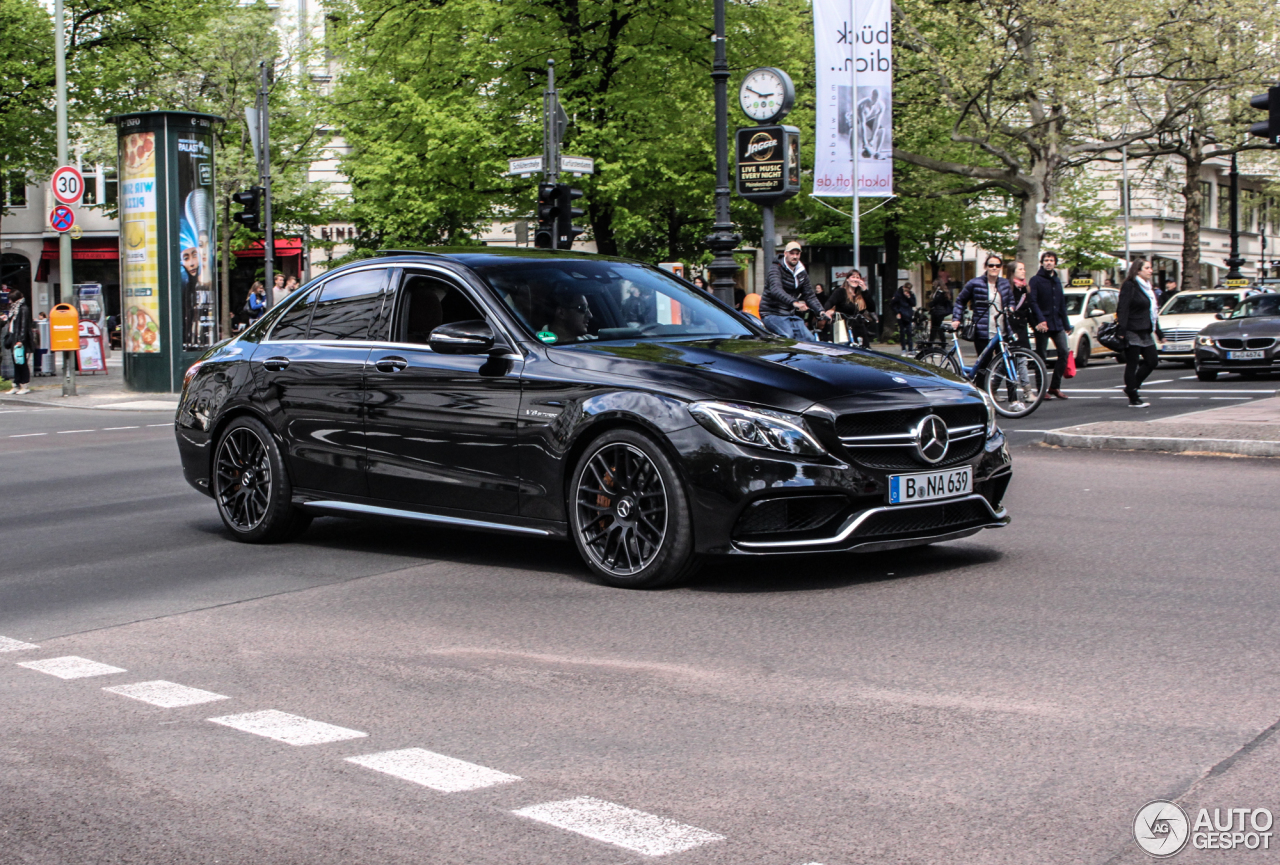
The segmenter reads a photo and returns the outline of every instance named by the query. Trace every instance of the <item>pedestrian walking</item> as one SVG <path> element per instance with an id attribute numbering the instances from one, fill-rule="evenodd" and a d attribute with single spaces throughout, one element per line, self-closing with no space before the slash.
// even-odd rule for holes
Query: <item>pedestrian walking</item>
<path id="1" fill-rule="evenodd" d="M 832 291 L 827 301 L 827 311 L 842 314 L 846 325 L 849 344 L 869 347 L 875 319 L 874 309 L 861 273 L 855 270 L 847 276 L 842 286 Z"/>
<path id="2" fill-rule="evenodd" d="M 1159 359 L 1153 334 L 1159 338 L 1163 337 L 1158 325 L 1158 306 L 1152 284 L 1152 267 L 1150 261 L 1138 256 L 1131 265 L 1126 280 L 1121 286 L 1116 315 L 1118 331 L 1126 337 L 1126 363 L 1124 376 L 1125 392 L 1129 399 L 1129 407 L 1145 407 L 1150 404 L 1142 400 L 1139 391 L 1141 384 L 1158 365 Z"/>
<path id="3" fill-rule="evenodd" d="M 940 278 L 935 280 L 932 293 L 929 300 L 930 328 L 928 342 L 941 344 L 943 339 L 942 332 L 942 323 L 952 311 L 953 297 L 944 280 Z"/>
<path id="4" fill-rule="evenodd" d="M 1016 344 L 1030 350 L 1031 344 L 1028 329 L 1033 323 L 1033 309 L 1030 298 L 1030 292 L 1025 265 L 1019 261 L 1011 261 L 1006 266 L 1006 278 L 1009 282 L 1014 300 L 1010 313 L 1009 324 L 1012 337 Z"/>
<path id="5" fill-rule="evenodd" d="M 1172 278 L 1165 279 L 1163 294 L 1161 300 L 1162 304 L 1166 302 L 1178 293 L 1178 284 L 1176 280 Z"/>
<path id="6" fill-rule="evenodd" d="M 702 276 L 693 276 L 693 285 L 697 288 L 704 291 L 708 290 L 704 280 Z"/>
<path id="7" fill-rule="evenodd" d="M 272 299 L 272 306 L 277 305 L 283 301 L 288 295 L 285 285 L 285 276 L 281 273 L 276 273 L 273 278 Z"/>
<path id="8" fill-rule="evenodd" d="M 916 304 L 916 300 L 911 282 L 907 282 L 900 286 L 891 301 L 890 305 L 897 318 L 900 345 L 904 354 L 914 352 L 914 339 L 913 326 Z"/>
<path id="9" fill-rule="evenodd" d="M 1053 251 L 1045 251 L 1040 258 L 1041 268 L 1029 282 L 1030 296 L 1034 314 L 1036 338 L 1036 351 L 1047 364 L 1047 342 L 1052 341 L 1056 352 L 1056 356 L 1049 389 L 1044 398 L 1068 399 L 1061 391 L 1061 382 L 1066 370 L 1069 347 L 1067 335 L 1073 330 L 1067 317 L 1064 292 L 1060 277 L 1056 271 L 1058 257 Z"/>
<path id="10" fill-rule="evenodd" d="M 255 281 L 252 285 L 245 305 L 245 309 L 250 324 L 258 320 L 264 313 L 266 309 L 266 294 L 265 287 L 261 281 Z"/>
<path id="11" fill-rule="evenodd" d="M 1001 257 L 995 254 L 988 256 L 984 264 L 985 275 L 975 277 L 965 284 L 956 298 L 952 312 L 953 326 L 960 327 L 965 307 L 971 307 L 973 315 L 975 352 L 979 356 L 988 344 L 996 326 L 995 313 L 1001 309 L 1009 310 L 1014 307 L 1015 301 L 1009 281 L 1001 275 L 1003 264 Z"/>
<path id="12" fill-rule="evenodd" d="M 767 275 L 765 289 L 760 304 L 761 317 L 767 329 L 781 336 L 804 341 L 814 341 L 813 335 L 805 325 L 801 317 L 808 310 L 822 310 L 810 283 L 806 269 L 800 259 L 801 245 L 794 240 L 786 245 L 783 256 L 771 264 Z M 824 310 L 822 316 L 830 317 Z"/>
<path id="13" fill-rule="evenodd" d="M 11 289 L 9 295 L 9 308 L 3 317 L 4 321 L 2 344 L 4 349 L 12 353 L 14 371 L 13 378 L 13 386 L 5 395 L 21 395 L 31 393 L 27 386 L 30 381 L 30 353 L 33 349 L 32 324 L 29 307 L 22 292 L 16 289 Z"/>

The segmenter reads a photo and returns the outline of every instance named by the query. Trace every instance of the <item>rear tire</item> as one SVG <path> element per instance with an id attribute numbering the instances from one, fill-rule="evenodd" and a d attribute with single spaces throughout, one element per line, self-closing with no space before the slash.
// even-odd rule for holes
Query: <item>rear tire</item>
<path id="1" fill-rule="evenodd" d="M 694 551 L 694 534 L 687 494 L 681 477 L 663 450 L 647 435 L 628 429 L 617 429 L 606 432 L 592 442 L 580 458 L 571 479 L 567 503 L 571 535 L 582 558 L 597 577 L 607 585 L 622 588 L 645 589 L 665 585 L 690 575 L 699 563 Z"/>
<path id="2" fill-rule="evenodd" d="M 210 486 L 224 525 L 236 540 L 248 543 L 271 543 L 286 540 L 302 532 L 312 519 L 292 504 L 292 488 L 278 446 L 266 426 L 255 418 L 245 416 L 234 419 L 221 434 L 215 451 Z"/>
<path id="3" fill-rule="evenodd" d="M 1198 380 L 1204 382 L 1212 382 L 1217 380 L 1219 372 L 1215 370 L 1206 370 L 1198 368 L 1196 370 L 1196 375 Z"/>
<path id="4" fill-rule="evenodd" d="M 923 350 L 915 355 L 915 359 L 919 362 L 931 365 L 958 375 L 962 374 L 953 355 L 949 354 L 947 350 L 934 348 Z"/>
<path id="5" fill-rule="evenodd" d="M 1040 405 L 1048 389 L 1049 379 L 1046 367 L 1039 355 L 1034 352 L 1019 347 L 1008 350 L 1017 374 L 1017 380 L 1011 380 L 1002 356 L 996 353 L 986 365 L 984 389 L 994 404 L 998 413 L 1004 417 L 1017 418 L 1029 415 Z"/>

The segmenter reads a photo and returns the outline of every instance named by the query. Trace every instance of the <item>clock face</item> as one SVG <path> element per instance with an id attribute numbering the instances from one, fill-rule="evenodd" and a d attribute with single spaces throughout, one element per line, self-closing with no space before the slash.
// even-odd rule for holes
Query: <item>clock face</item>
<path id="1" fill-rule="evenodd" d="M 753 71 L 744 79 L 740 88 L 740 105 L 745 114 L 754 121 L 761 122 L 767 121 L 782 113 L 787 89 L 781 76 L 774 69 L 760 68 Z"/>

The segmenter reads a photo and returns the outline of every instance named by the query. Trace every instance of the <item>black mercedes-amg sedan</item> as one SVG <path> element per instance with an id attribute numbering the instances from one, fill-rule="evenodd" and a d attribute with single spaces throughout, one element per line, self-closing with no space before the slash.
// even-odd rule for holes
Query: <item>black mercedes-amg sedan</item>
<path id="1" fill-rule="evenodd" d="M 238 336 L 216 346 L 188 370 L 175 425 L 185 476 L 195 488 L 212 497 L 231 537 L 253 543 L 291 538 L 319 514 L 414 520 L 445 527 L 571 539 L 589 567 L 604 583 L 647 588 L 681 578 L 704 556 L 882 550 L 960 538 L 1009 522 L 1002 500 L 1011 477 L 1010 457 L 993 408 L 975 388 L 933 368 L 864 350 L 778 338 L 754 320 L 662 270 L 624 259 L 570 252 L 473 248 L 391 253 L 332 270 L 299 289 Z"/>

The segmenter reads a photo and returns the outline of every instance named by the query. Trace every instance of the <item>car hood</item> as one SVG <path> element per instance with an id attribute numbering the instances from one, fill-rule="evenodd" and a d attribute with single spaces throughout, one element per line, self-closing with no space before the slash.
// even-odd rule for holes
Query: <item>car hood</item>
<path id="1" fill-rule="evenodd" d="M 969 391 L 970 386 L 950 374 L 884 354 L 825 343 L 807 343 L 780 339 L 722 339 L 611 342 L 547 348 L 548 359 L 564 366 L 643 380 L 668 392 L 690 398 L 716 398 L 770 405 L 799 412 L 812 404 L 870 392 L 910 389 L 935 391 L 941 387 Z"/>
<path id="2" fill-rule="evenodd" d="M 1204 328 L 1201 333 L 1217 337 L 1238 334 L 1247 334 L 1251 336 L 1265 336 L 1280 337 L 1280 316 L 1259 316 L 1231 320 L 1215 321 Z"/>
<path id="3" fill-rule="evenodd" d="M 1192 314 L 1160 315 L 1159 322 L 1162 330 L 1185 330 L 1192 329 L 1198 331 L 1208 325 L 1216 322 L 1215 313 L 1194 313 Z"/>

